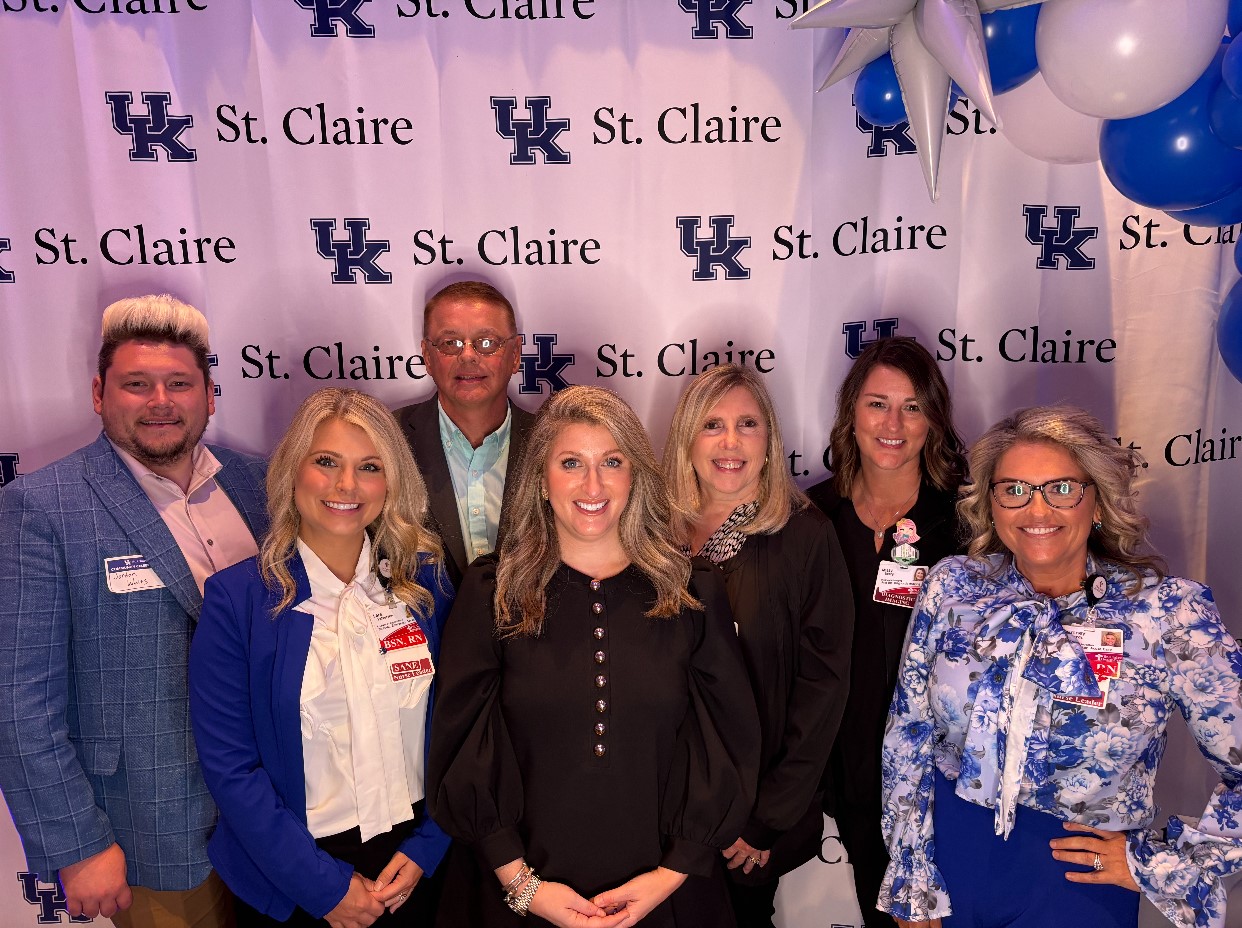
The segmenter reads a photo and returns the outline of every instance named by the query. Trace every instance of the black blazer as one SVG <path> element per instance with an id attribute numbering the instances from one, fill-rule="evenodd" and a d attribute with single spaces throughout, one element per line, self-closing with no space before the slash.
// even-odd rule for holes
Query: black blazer
<path id="1" fill-rule="evenodd" d="M 459 587 L 463 575 L 470 562 L 465 549 L 452 479 L 440 440 L 438 412 L 438 394 L 433 394 L 428 400 L 398 409 L 395 413 L 427 487 L 430 519 L 444 547 L 446 571 L 455 588 Z M 514 475 L 536 416 L 511 402 L 512 418 L 507 475 Z M 510 484 L 507 478 L 502 505 L 502 518 L 510 499 Z"/>

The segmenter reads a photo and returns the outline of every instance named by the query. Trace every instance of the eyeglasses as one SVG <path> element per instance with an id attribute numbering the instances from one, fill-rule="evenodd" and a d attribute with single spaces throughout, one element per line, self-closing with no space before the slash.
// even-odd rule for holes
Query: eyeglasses
<path id="1" fill-rule="evenodd" d="M 1057 509 L 1071 509 L 1077 507 L 1085 496 L 1085 488 L 1094 485 L 1093 481 L 1080 481 L 1067 478 L 1058 478 L 1039 485 L 1017 480 L 1003 480 L 990 483 L 990 489 L 994 500 L 1001 507 L 1007 509 L 1018 509 L 1026 507 L 1032 500 L 1036 491 L 1041 493 L 1045 502 L 1049 507 Z"/>
<path id="2" fill-rule="evenodd" d="M 482 356 L 490 356 L 500 351 L 506 343 L 516 338 L 520 338 L 519 333 L 508 337 L 488 336 L 481 336 L 471 339 L 465 339 L 453 337 L 443 338 L 428 342 L 441 353 L 446 356 L 457 356 L 462 353 L 466 345 L 470 345 L 476 353 Z"/>

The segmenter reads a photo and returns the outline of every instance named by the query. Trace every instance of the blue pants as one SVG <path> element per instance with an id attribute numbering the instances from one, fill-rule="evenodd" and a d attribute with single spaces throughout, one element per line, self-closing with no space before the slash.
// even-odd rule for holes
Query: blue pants
<path id="1" fill-rule="evenodd" d="M 1049 840 L 1070 835 L 1055 816 L 1020 806 L 1008 841 L 994 834 L 994 811 L 963 800 L 954 794 L 954 783 L 937 773 L 933 814 L 935 860 L 948 889 L 953 915 L 943 920 L 944 928 L 1071 928 L 1136 928 L 1140 893 L 1113 885 L 1078 884 L 1065 879 L 1065 872 L 1091 869 L 1053 859 Z"/>

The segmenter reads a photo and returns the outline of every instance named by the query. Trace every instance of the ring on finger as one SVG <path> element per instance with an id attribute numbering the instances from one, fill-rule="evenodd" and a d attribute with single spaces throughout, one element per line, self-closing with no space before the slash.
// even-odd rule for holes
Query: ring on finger
<path id="1" fill-rule="evenodd" d="M 761 857 L 752 855 L 748 858 L 753 864 L 758 865 L 761 863 Z"/>
<path id="2" fill-rule="evenodd" d="M 1102 871 L 1105 867 L 1099 853 L 1095 853 L 1092 864 L 1093 870 L 1097 872 Z"/>

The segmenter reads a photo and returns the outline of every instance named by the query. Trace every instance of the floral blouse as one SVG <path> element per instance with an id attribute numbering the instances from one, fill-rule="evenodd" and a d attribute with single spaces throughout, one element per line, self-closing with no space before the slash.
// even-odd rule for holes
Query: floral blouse
<path id="1" fill-rule="evenodd" d="M 1016 803 L 1091 827 L 1128 832 L 1127 858 L 1131 874 L 1152 903 L 1176 925 L 1224 928 L 1226 895 L 1219 878 L 1242 868 L 1242 652 L 1222 623 L 1209 589 L 1190 580 L 1146 576 L 1137 595 L 1127 593 L 1134 577 L 1119 567 L 1089 558 L 1088 573 L 1107 577 L 1107 593 L 1092 608 L 1081 590 L 1055 601 L 1035 592 L 1016 568 L 997 554 L 985 559 L 947 558 L 932 570 L 915 607 L 883 745 L 883 829 L 891 856 L 877 908 L 912 921 L 951 915 L 950 899 L 935 863 L 932 817 L 933 767 L 955 783 L 956 796 L 996 811 L 996 834 L 1008 836 Z M 1174 708 L 1181 711 L 1200 749 L 1222 778 L 1199 821 L 1170 818 L 1167 829 L 1154 828 L 1153 780 L 1165 746 L 1165 727 Z M 1123 650 L 1115 678 L 1100 681 L 1074 633 L 1092 626 L 1121 631 Z"/>

